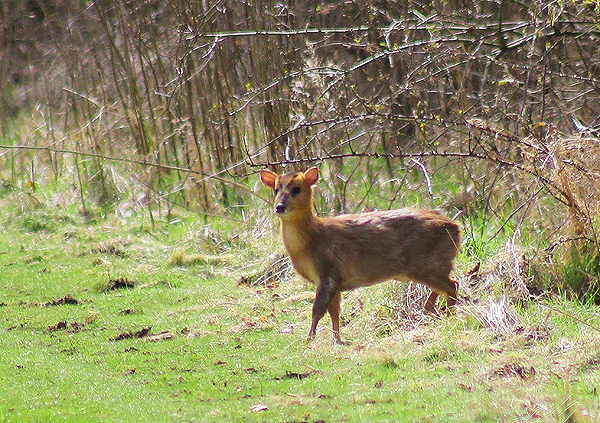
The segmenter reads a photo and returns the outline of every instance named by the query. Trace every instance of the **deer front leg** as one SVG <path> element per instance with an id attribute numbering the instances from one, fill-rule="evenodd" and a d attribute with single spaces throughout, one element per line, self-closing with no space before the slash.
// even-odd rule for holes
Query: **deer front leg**
<path id="1" fill-rule="evenodd" d="M 330 315 L 332 322 L 332 328 L 334 339 L 338 344 L 343 344 L 345 343 L 341 340 L 339 328 L 340 329 L 341 302 L 341 292 L 338 291 L 334 296 L 329 304 L 328 311 Z"/>
<path id="2" fill-rule="evenodd" d="M 339 341 L 339 320 L 341 295 L 339 291 L 338 285 L 332 277 L 327 277 L 318 286 L 312 312 L 312 323 L 307 340 L 310 341 L 315 337 L 318 323 L 328 309 L 332 318 L 332 322 L 334 333 L 334 337 Z"/>

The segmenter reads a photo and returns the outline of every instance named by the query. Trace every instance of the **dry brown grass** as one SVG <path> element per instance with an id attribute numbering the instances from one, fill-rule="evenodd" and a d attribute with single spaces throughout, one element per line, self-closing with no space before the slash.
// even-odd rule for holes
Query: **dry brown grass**
<path id="1" fill-rule="evenodd" d="M 516 302 L 525 301 L 529 298 L 527 266 L 524 250 L 510 241 L 505 245 L 505 249 L 483 268 L 471 274 L 458 272 L 456 276 L 459 281 L 461 298 L 458 306 L 457 315 L 469 315 L 475 318 L 480 324 L 496 333 L 503 334 L 513 333 L 522 328 L 513 306 Z M 429 293 L 429 289 L 418 283 L 391 282 L 345 293 L 343 307 L 344 323 L 349 331 L 358 330 L 365 325 L 365 318 L 374 333 L 381 335 L 390 334 L 397 330 L 409 331 L 438 318 L 426 315 L 423 310 L 423 305 Z M 290 291 L 280 293 L 282 299 L 298 298 L 311 300 L 314 295 L 314 286 L 302 281 L 295 273 L 287 256 L 274 254 L 263 268 L 255 274 L 242 276 L 239 283 L 251 286 L 266 286 L 271 288 L 284 284 L 282 288 Z"/>
<path id="2" fill-rule="evenodd" d="M 551 160 L 549 179 L 555 184 L 568 208 L 572 233 L 574 238 L 579 237 L 586 237 L 591 241 L 597 242 L 598 238 L 597 229 L 597 217 L 600 211 L 600 160 L 600 139 L 591 137 L 562 137 L 558 136 L 552 138 L 548 144 L 548 160 Z"/>
<path id="3" fill-rule="evenodd" d="M 241 276 L 241 277 L 237 284 L 251 286 L 266 286 L 273 287 L 287 281 L 293 277 L 294 273 L 289 256 L 281 254 L 271 254 L 267 261 L 267 264 L 260 270 L 254 274 Z"/>

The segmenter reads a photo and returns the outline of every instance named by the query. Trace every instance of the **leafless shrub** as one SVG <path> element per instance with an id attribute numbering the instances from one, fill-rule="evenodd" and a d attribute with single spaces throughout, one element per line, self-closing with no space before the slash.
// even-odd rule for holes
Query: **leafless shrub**
<path id="1" fill-rule="evenodd" d="M 525 251 L 514 243 L 514 238 L 505 245 L 504 251 L 500 252 L 489 261 L 482 270 L 479 266 L 468 274 L 458 274 L 462 294 L 469 303 L 481 301 L 487 297 L 500 298 L 509 303 L 527 299 L 529 295 L 528 286 L 531 278 L 528 274 L 528 261 Z"/>

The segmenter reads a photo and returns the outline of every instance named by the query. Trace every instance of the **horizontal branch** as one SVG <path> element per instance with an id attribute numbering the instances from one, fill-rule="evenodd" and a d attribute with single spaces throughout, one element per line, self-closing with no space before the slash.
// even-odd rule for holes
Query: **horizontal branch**
<path id="1" fill-rule="evenodd" d="M 163 170 L 179 171 L 202 176 L 202 178 L 194 182 L 199 183 L 212 179 L 215 179 L 233 185 L 240 187 L 253 194 L 253 191 L 241 183 L 223 177 L 220 175 L 244 164 L 244 162 L 239 162 L 226 168 L 209 175 L 205 175 L 198 171 L 190 168 L 168 165 L 141 160 L 131 159 L 120 157 L 102 155 L 97 153 L 81 152 L 73 150 L 39 146 L 13 145 L 0 145 L 0 149 L 8 149 L 42 151 L 50 153 L 69 154 L 87 157 L 99 158 L 103 160 L 141 165 L 147 167 L 154 167 Z"/>
<path id="2" fill-rule="evenodd" d="M 376 159 L 385 158 L 406 159 L 408 158 L 413 159 L 431 157 L 458 158 L 484 159 L 488 160 L 491 158 L 486 155 L 474 152 L 448 152 L 426 151 L 428 152 L 408 153 L 378 153 L 356 152 L 336 154 L 330 154 L 323 156 L 316 156 L 309 158 L 302 158 L 279 161 L 271 161 L 262 165 L 251 163 L 247 163 L 251 167 L 277 166 L 289 164 L 298 164 L 320 162 L 345 158 L 369 158 Z M 498 159 L 494 160 L 500 164 L 518 166 L 513 163 Z"/>
<path id="3" fill-rule="evenodd" d="M 420 21 L 413 23 L 406 23 L 398 21 L 394 21 L 389 27 L 374 27 L 366 25 L 354 27 L 326 28 L 311 28 L 280 30 L 251 30 L 220 32 L 194 33 L 193 36 L 208 38 L 229 38 L 259 36 L 291 36 L 315 34 L 334 34 L 356 32 L 378 31 L 387 33 L 392 32 L 424 30 L 425 31 L 492 31 L 497 34 L 498 30 L 498 23 L 494 22 L 483 24 L 479 23 L 467 24 L 449 24 L 431 19 L 426 21 Z M 504 22 L 501 32 L 509 32 L 523 28 L 533 24 L 529 21 L 515 21 L 513 22 Z"/>
<path id="4" fill-rule="evenodd" d="M 365 26 L 359 26 L 357 27 L 331 28 L 310 28 L 294 30 L 259 30 L 245 31 L 223 32 L 199 33 L 194 35 L 199 37 L 218 38 L 248 37 L 251 36 L 287 36 L 313 34 L 327 34 L 368 31 L 373 27 Z"/>
<path id="5" fill-rule="evenodd" d="M 143 160 L 139 160 L 121 157 L 109 156 L 103 155 L 98 153 L 82 152 L 74 150 L 53 148 L 44 146 L 11 145 L 0 145 L 0 149 L 4 149 L 44 151 L 50 153 L 68 154 L 98 158 L 109 161 L 129 163 L 169 170 L 180 171 L 194 173 L 200 173 L 188 168 L 180 167 L 150 162 Z"/>
<path id="6" fill-rule="evenodd" d="M 432 16 L 431 19 L 417 20 L 413 22 L 399 21 L 393 21 L 388 27 L 375 27 L 367 25 L 352 27 L 326 28 L 312 28 L 277 30 L 250 30 L 219 32 L 196 32 L 188 31 L 189 38 L 213 38 L 217 41 L 228 38 L 239 38 L 261 36 L 271 37 L 276 36 L 282 36 L 289 37 L 315 34 L 322 35 L 360 32 L 377 31 L 383 34 L 390 34 L 396 32 L 419 31 L 426 31 L 431 34 L 438 32 L 453 33 L 464 33 L 469 32 L 484 37 L 495 36 L 512 33 L 531 27 L 534 33 L 539 33 L 549 36 L 558 35 L 573 38 L 584 36 L 599 36 L 599 32 L 594 21 L 559 21 L 558 23 L 570 28 L 557 34 L 555 26 L 544 23 L 541 28 L 531 21 L 519 21 L 503 22 L 501 28 L 498 22 L 478 23 L 474 22 L 449 24 L 441 20 L 437 20 L 438 16 Z M 515 47 L 525 39 L 516 40 Z"/>
<path id="7" fill-rule="evenodd" d="M 547 192 L 553 196 L 556 200 L 568 207 L 578 207 L 570 201 L 570 197 L 567 192 L 542 174 L 537 169 L 528 168 L 522 164 L 505 160 L 496 154 L 492 154 L 486 151 L 480 152 L 471 151 L 467 152 L 449 152 L 427 151 L 426 152 L 410 153 L 362 153 L 356 152 L 337 154 L 329 154 L 325 156 L 315 156 L 308 158 L 303 158 L 279 161 L 271 161 L 261 165 L 247 162 L 246 164 L 250 167 L 278 166 L 290 164 L 299 164 L 321 162 L 338 159 L 358 157 L 376 159 L 382 158 L 395 159 L 415 159 L 431 157 L 470 159 L 483 160 L 495 163 L 500 166 L 513 168 L 523 172 L 537 179 L 543 185 Z"/>
<path id="8" fill-rule="evenodd" d="M 0 148 L 5 149 L 44 151 L 49 153 L 70 154 L 88 157 L 93 157 L 109 161 L 130 163 L 167 170 L 180 171 L 203 176 L 199 182 L 211 179 L 217 179 L 227 183 L 242 186 L 238 183 L 221 177 L 220 175 L 236 167 L 243 165 L 253 168 L 263 168 L 267 166 L 277 166 L 289 164 L 298 164 L 319 162 L 354 157 L 378 159 L 382 158 L 395 159 L 414 159 L 432 157 L 455 158 L 485 160 L 503 166 L 515 168 L 537 178 L 558 201 L 570 207 L 575 207 L 569 200 L 569 196 L 559 187 L 534 169 L 529 169 L 519 163 L 508 161 L 495 154 L 489 154 L 485 151 L 481 152 L 470 151 L 466 152 L 450 152 L 428 151 L 413 153 L 380 153 L 354 152 L 311 157 L 279 161 L 273 161 L 261 164 L 254 163 L 250 155 L 245 163 L 242 161 L 210 175 L 204 175 L 200 172 L 193 169 L 156 163 L 140 160 L 104 155 L 96 153 L 81 152 L 73 150 L 38 146 L 14 145 L 0 145 Z M 556 196 L 557 191 L 561 197 Z"/>

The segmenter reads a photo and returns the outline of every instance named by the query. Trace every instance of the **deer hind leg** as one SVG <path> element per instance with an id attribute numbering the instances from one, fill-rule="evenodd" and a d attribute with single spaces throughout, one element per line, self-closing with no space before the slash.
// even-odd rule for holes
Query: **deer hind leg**
<path id="1" fill-rule="evenodd" d="M 424 282 L 424 284 L 430 288 L 431 292 L 424 306 L 425 311 L 438 316 L 439 314 L 435 307 L 437 299 L 440 293 L 444 294 L 446 296 L 448 308 L 452 311 L 456 305 L 457 297 L 458 283 L 447 276 L 445 277 L 436 279 L 434 282 Z"/>
<path id="2" fill-rule="evenodd" d="M 438 292 L 432 290 L 428 298 L 425 303 L 424 308 L 426 312 L 435 315 L 439 315 L 435 307 L 436 301 L 438 296 L 439 296 Z"/>
<path id="3" fill-rule="evenodd" d="M 446 293 L 447 300 L 447 304 L 450 310 L 452 311 L 455 307 L 458 297 L 458 287 L 459 285 L 457 281 L 449 278 L 449 279 L 453 286 L 453 289 L 450 290 L 450 292 Z"/>

